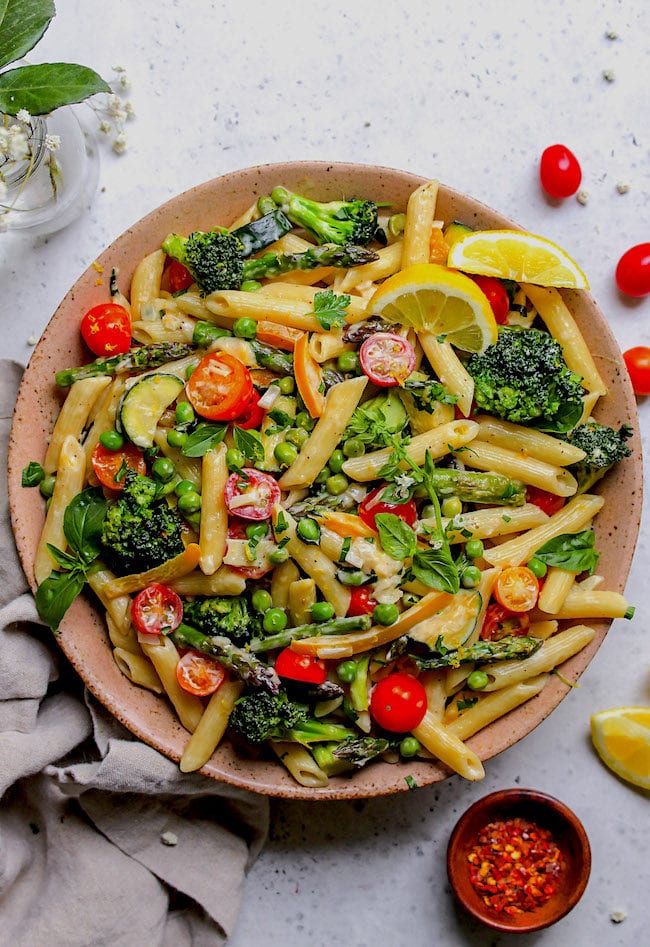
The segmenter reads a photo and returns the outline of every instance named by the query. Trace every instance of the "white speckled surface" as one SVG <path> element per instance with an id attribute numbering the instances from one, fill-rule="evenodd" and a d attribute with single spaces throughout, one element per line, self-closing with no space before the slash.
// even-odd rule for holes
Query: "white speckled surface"
<path id="1" fill-rule="evenodd" d="M 121 157 L 102 149 L 99 190 L 90 210 L 67 229 L 44 240 L 16 234 L 0 235 L 0 313 L 5 354 L 27 361 L 30 336 L 39 334 L 67 289 L 107 243 L 145 213 L 179 191 L 231 169 L 291 158 L 346 160 L 400 167 L 472 193 L 527 227 L 564 245 L 580 262 L 622 348 L 650 343 L 650 300 L 623 301 L 612 282 L 615 263 L 626 247 L 648 239 L 650 121 L 646 93 L 650 59 L 650 9 L 642 0 L 546 0 L 545 4 L 435 0 L 410 3 L 331 0 L 327 7 L 276 0 L 275 4 L 166 0 L 113 0 L 106 14 L 79 0 L 58 0 L 58 17 L 33 58 L 83 61 L 108 75 L 116 62 L 127 68 L 137 120 L 129 124 L 129 150 Z M 448 836 L 459 814 L 480 795 L 511 785 L 530 786 L 558 796 L 580 815 L 592 844 L 593 870 L 586 894 L 573 912 L 553 928 L 527 939 L 542 947 L 570 944 L 638 945 L 647 939 L 648 796 L 613 777 L 593 754 L 588 733 L 590 713 L 609 706 L 650 703 L 646 515 L 626 594 L 638 607 L 632 622 L 617 621 L 577 688 L 533 734 L 488 764 L 486 781 L 476 786 L 453 779 L 436 787 L 377 801 L 337 804 L 275 803 L 272 838 L 248 877 L 245 905 L 231 946 L 329 944 L 338 932 L 350 947 L 519 943 L 481 929 L 457 912 L 447 887 L 444 857 Z M 560 140 L 580 157 L 589 198 L 583 207 L 574 198 L 560 204 L 545 200 L 537 184 L 537 159 L 545 146 Z M 647 442 L 649 405 L 640 403 L 641 426 Z M 618 925 L 609 918 L 617 910 L 627 915 Z M 618 181 L 631 185 L 628 194 L 617 193 Z"/>

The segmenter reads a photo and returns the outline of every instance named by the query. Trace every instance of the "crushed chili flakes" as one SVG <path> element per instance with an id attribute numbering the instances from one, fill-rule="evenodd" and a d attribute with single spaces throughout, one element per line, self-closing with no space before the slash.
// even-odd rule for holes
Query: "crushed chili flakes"
<path id="1" fill-rule="evenodd" d="M 496 912 L 511 915 L 534 910 L 542 906 L 557 892 L 559 879 L 566 866 L 562 853 L 550 831 L 520 817 L 491 822 L 481 829 L 467 855 L 468 870 L 471 883 L 486 905 Z"/>

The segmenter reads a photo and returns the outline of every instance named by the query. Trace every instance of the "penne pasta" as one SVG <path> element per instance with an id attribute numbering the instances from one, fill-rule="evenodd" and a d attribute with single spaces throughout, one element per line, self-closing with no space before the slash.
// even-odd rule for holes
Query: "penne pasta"
<path id="1" fill-rule="evenodd" d="M 577 492 L 577 483 L 575 478 L 568 470 L 514 450 L 508 449 L 486 441 L 481 441 L 477 438 L 463 457 L 463 462 L 470 468 L 501 473 L 558 496 L 569 497 Z"/>
<path id="2" fill-rule="evenodd" d="M 241 694 L 244 684 L 240 681 L 224 681 L 218 689 L 210 698 L 197 725 L 185 747 L 179 765 L 181 772 L 187 773 L 198 770 L 208 762 L 224 736 L 232 710 L 236 701 Z"/>

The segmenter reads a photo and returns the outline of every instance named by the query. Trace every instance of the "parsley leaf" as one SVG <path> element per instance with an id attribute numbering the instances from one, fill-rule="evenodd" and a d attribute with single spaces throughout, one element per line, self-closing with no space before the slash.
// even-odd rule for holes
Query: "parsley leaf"
<path id="1" fill-rule="evenodd" d="M 346 324 L 346 312 L 351 300 L 349 295 L 345 294 L 337 296 L 333 290 L 329 289 L 324 291 L 320 291 L 315 294 L 314 301 L 314 308 L 313 312 L 322 328 L 327 331 L 333 328 L 343 328 Z"/>

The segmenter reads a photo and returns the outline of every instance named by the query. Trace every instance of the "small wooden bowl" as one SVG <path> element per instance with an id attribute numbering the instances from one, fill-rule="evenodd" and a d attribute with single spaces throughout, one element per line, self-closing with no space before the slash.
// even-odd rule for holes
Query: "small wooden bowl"
<path id="1" fill-rule="evenodd" d="M 463 814 L 452 831 L 447 850 L 447 872 L 454 894 L 465 910 L 487 926 L 500 931 L 523 933 L 536 931 L 551 925 L 566 915 L 577 904 L 585 889 L 590 875 L 591 863 L 590 845 L 584 828 L 575 814 L 563 803 L 551 796 L 533 790 L 514 788 L 495 792 L 480 799 Z M 547 902 L 535 910 L 522 912 L 511 916 L 497 912 L 487 906 L 471 884 L 466 857 L 479 831 L 492 821 L 516 817 L 524 818 L 551 832 L 563 855 L 566 866 L 560 877 L 558 890 Z"/>

